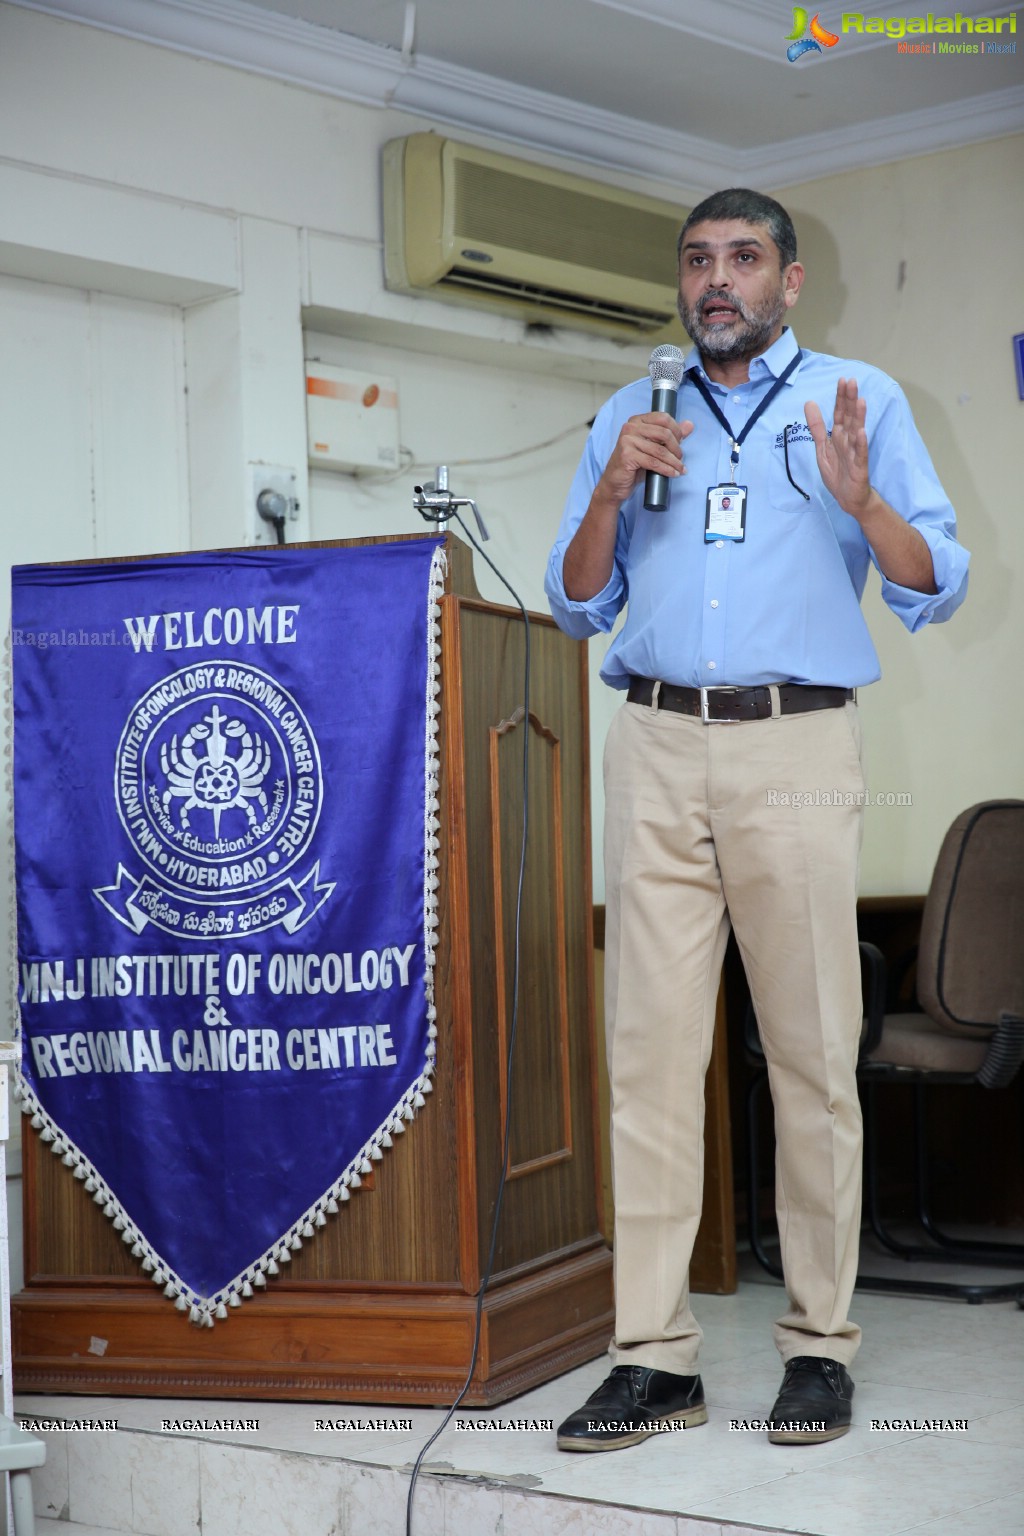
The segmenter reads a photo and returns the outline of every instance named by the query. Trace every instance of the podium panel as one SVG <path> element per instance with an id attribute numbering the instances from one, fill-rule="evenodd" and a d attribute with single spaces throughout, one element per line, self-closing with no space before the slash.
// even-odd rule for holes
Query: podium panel
<path id="1" fill-rule="evenodd" d="M 437 1069 L 428 1103 L 350 1200 L 266 1287 L 212 1328 L 196 1328 L 153 1286 L 84 1188 L 24 1123 L 25 1288 L 13 1301 L 15 1387 L 20 1391 L 420 1404 L 451 1401 L 463 1383 L 472 1350 L 477 1294 L 486 1266 L 504 1147 L 506 1086 L 513 1037 L 509 1166 L 491 1283 L 484 1298 L 480 1347 L 467 1405 L 500 1403 L 601 1353 L 613 1327 L 611 1257 L 602 1233 L 593 994 L 586 647 L 565 638 L 547 616 L 531 615 L 532 673 L 529 716 L 523 713 L 524 627 L 519 612 L 482 601 L 473 582 L 470 549 L 447 535 L 448 573 L 442 605 L 442 788 L 439 943 L 436 954 Z M 513 1009 L 523 789 L 523 742 L 529 736 L 529 841 L 521 896 L 519 1008 Z"/>

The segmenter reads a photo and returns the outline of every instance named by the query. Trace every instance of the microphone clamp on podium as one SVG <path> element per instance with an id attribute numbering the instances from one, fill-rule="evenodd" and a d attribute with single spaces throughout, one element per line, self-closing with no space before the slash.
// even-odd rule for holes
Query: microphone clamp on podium
<path id="1" fill-rule="evenodd" d="M 485 542 L 490 538 L 476 503 L 470 498 L 457 498 L 450 492 L 448 482 L 448 467 L 440 464 L 436 469 L 434 481 L 414 486 L 413 507 L 425 520 L 437 524 L 440 529 L 447 530 L 452 513 L 458 508 L 468 506 L 472 510 L 481 539 Z"/>

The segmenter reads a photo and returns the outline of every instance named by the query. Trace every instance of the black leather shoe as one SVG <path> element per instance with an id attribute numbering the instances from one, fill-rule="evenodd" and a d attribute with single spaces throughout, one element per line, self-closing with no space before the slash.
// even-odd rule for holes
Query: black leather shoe
<path id="1" fill-rule="evenodd" d="M 560 1425 L 557 1434 L 557 1448 L 568 1451 L 598 1452 L 624 1448 L 638 1443 L 663 1429 L 684 1429 L 706 1423 L 707 1415 L 700 1376 L 682 1376 L 639 1366 L 620 1366 L 614 1368 L 609 1376 L 584 1404 Z"/>
<path id="2" fill-rule="evenodd" d="M 832 1359 L 801 1356 L 788 1360 L 779 1395 L 771 1412 L 769 1440 L 775 1443 L 816 1443 L 833 1439 L 845 1434 L 850 1429 L 854 1384 L 845 1367 Z"/>

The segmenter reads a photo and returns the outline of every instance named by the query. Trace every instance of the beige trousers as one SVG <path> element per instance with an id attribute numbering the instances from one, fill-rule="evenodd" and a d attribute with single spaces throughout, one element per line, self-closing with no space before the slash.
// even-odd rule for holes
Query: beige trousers
<path id="1" fill-rule="evenodd" d="M 711 723 L 626 702 L 613 720 L 606 746 L 606 1008 L 612 1104 L 616 1318 L 612 1363 L 644 1365 L 685 1375 L 695 1374 L 702 1334 L 690 1308 L 688 1270 L 701 1213 L 703 1181 L 704 1078 L 710 1056 L 721 967 L 731 921 L 741 952 L 761 1028 L 775 1110 L 777 1145 L 776 1200 L 789 1307 L 774 1329 L 782 1360 L 806 1353 L 851 1363 L 861 1332 L 848 1318 L 859 1250 L 862 1137 L 855 1068 L 862 1014 L 856 910 L 864 783 L 856 705 L 733 725 Z"/>

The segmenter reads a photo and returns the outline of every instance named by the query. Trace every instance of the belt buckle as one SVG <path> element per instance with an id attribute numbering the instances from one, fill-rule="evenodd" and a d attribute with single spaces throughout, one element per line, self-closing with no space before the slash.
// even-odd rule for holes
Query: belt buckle
<path id="1" fill-rule="evenodd" d="M 741 723 L 737 720 L 712 717 L 709 712 L 709 693 L 738 692 L 736 688 L 723 687 L 710 689 L 702 686 L 700 690 L 701 702 L 701 722 L 707 724 L 728 724 Z"/>

